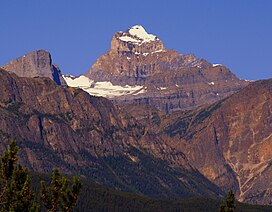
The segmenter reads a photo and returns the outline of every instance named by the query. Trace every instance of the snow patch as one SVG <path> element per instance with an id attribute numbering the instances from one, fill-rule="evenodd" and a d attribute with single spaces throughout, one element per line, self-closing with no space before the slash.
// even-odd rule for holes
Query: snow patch
<path id="1" fill-rule="evenodd" d="M 83 89 L 89 93 L 89 94 L 97 96 L 101 96 L 110 98 L 120 96 L 131 94 L 134 95 L 145 92 L 144 87 L 142 86 L 130 86 L 128 85 L 124 86 L 114 85 L 110 82 L 105 81 L 103 82 L 98 82 L 94 83 L 92 87 L 85 89 Z"/>
<path id="2" fill-rule="evenodd" d="M 147 42 L 154 41 L 156 38 L 156 36 L 151 34 L 148 34 L 145 30 L 141 25 L 136 25 L 132 27 L 131 27 L 128 32 L 132 35 L 137 37 L 143 40 L 142 42 Z"/>
<path id="3" fill-rule="evenodd" d="M 220 66 L 222 66 L 222 64 L 212 64 L 213 67 Z"/>
<path id="4" fill-rule="evenodd" d="M 142 42 L 140 41 L 135 39 L 128 36 L 122 36 L 120 37 L 119 38 L 119 39 L 126 42 L 138 43 Z"/>
<path id="5" fill-rule="evenodd" d="M 153 54 L 156 53 L 165 52 L 165 50 L 161 49 L 153 52 L 147 53 L 149 52 L 142 53 L 138 52 L 134 52 L 134 54 L 139 55 L 143 54 L 141 55 L 146 56 L 149 54 Z"/>
<path id="6" fill-rule="evenodd" d="M 127 95 L 137 95 L 141 93 L 145 93 L 147 89 L 143 86 L 133 86 L 127 85 L 123 86 L 115 85 L 108 81 L 96 82 L 84 76 L 80 76 L 78 77 L 63 75 L 63 77 L 69 87 L 77 87 L 82 89 L 90 94 L 90 95 L 99 96 L 110 98 Z"/>
<path id="7" fill-rule="evenodd" d="M 160 87 L 160 90 L 166 90 L 168 88 L 166 87 Z"/>
<path id="8" fill-rule="evenodd" d="M 75 77 L 71 75 L 63 75 L 63 77 L 66 82 L 68 86 L 73 87 L 90 87 L 93 82 L 93 81 L 88 78 L 87 77 L 82 75 L 78 77 Z"/>
<path id="9" fill-rule="evenodd" d="M 157 50 L 153 52 L 150 53 L 152 54 L 162 52 L 164 52 L 164 50 L 162 49 L 158 50 Z"/>
<path id="10" fill-rule="evenodd" d="M 137 25 L 130 28 L 129 28 L 128 32 L 124 32 L 123 31 L 122 36 L 119 37 L 119 39 L 126 42 L 130 42 L 135 44 L 140 45 L 146 42 L 149 42 L 154 41 L 159 39 L 154 35 L 147 33 L 143 27 L 139 25 Z"/>

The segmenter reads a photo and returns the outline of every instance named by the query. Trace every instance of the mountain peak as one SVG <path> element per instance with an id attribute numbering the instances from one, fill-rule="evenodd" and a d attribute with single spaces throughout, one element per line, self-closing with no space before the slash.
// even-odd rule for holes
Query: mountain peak
<path id="1" fill-rule="evenodd" d="M 111 50 L 116 51 L 123 54 L 126 52 L 130 52 L 136 54 L 147 54 L 165 50 L 163 43 L 154 35 L 147 32 L 146 31 L 143 26 L 139 25 L 136 25 L 129 28 L 125 31 L 120 31 L 115 33 L 112 39 L 111 44 Z"/>
<path id="2" fill-rule="evenodd" d="M 83 82 L 80 86 L 81 79 L 70 79 L 66 77 L 67 84 L 82 87 L 88 92 L 93 95 L 102 95 L 113 99 L 121 104 L 128 104 L 136 102 L 138 104 L 149 104 L 167 113 L 176 110 L 181 110 L 192 109 L 204 104 L 209 104 L 223 98 L 244 87 L 247 83 L 239 79 L 224 66 L 216 64 L 213 65 L 204 59 L 198 58 L 192 54 L 180 54 L 173 50 L 169 50 L 164 47 L 163 42 L 154 35 L 149 33 L 140 25 L 135 25 L 125 31 L 116 32 L 112 37 L 110 50 L 97 59 L 85 76 L 90 78 L 94 83 L 87 88 Z"/>
<path id="3" fill-rule="evenodd" d="M 144 43 L 146 43 L 154 41 L 159 40 L 155 35 L 147 33 L 143 26 L 139 25 L 136 25 L 131 27 L 125 32 L 119 32 L 117 37 L 118 37 L 119 40 L 126 42 L 132 43 L 137 45 L 141 45 Z"/>
<path id="4" fill-rule="evenodd" d="M 20 77 L 48 77 L 55 81 L 58 85 L 64 85 L 66 84 L 61 75 L 61 71 L 60 70 L 56 65 L 52 64 L 52 60 L 51 55 L 48 51 L 44 50 L 35 50 L 5 64 L 5 65 L 1 67 L 7 71 L 12 72 L 19 76 Z"/>
<path id="5" fill-rule="evenodd" d="M 132 27 L 128 30 L 128 33 L 133 36 L 137 36 L 135 37 L 142 39 L 144 43 L 145 42 L 155 41 L 156 37 L 155 35 L 147 33 L 145 29 L 140 25 L 136 25 Z"/>

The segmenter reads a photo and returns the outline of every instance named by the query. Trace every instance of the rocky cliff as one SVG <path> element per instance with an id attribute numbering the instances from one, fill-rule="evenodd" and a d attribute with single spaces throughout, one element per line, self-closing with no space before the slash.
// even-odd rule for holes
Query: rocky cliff
<path id="1" fill-rule="evenodd" d="M 198 59 L 193 55 L 180 55 L 173 50 L 167 50 L 160 39 L 153 35 L 147 33 L 142 26 L 137 25 L 124 32 L 116 32 L 112 38 L 110 50 L 105 54 L 98 58 L 86 75 L 95 81 L 110 81 L 114 84 L 125 85 L 143 84 L 149 77 L 157 73 L 161 73 L 170 70 L 174 70 L 183 67 L 203 67 L 211 66 L 208 62 L 203 59 Z"/>
<path id="2" fill-rule="evenodd" d="M 272 80 L 265 80 L 253 83 L 234 95 L 209 107 L 198 109 L 199 110 L 183 113 L 176 113 L 162 120 L 161 127 L 161 133 L 168 136 L 164 139 L 168 139 L 175 143 L 179 143 L 180 151 L 184 152 L 190 162 L 197 167 L 200 172 L 210 180 L 226 190 L 233 188 L 239 201 L 262 204 L 271 204 L 272 176 L 271 160 L 272 154 L 272 131 L 271 129 L 272 111 L 271 107 L 272 103 Z"/>
<path id="3" fill-rule="evenodd" d="M 60 70 L 58 66 L 54 64 L 52 64 L 52 61 L 50 53 L 46 51 L 42 50 L 37 50 L 11 61 L 8 63 L 2 66 L 2 68 L 10 72 L 12 72 L 16 74 L 21 77 L 47 77 L 53 80 L 59 85 L 66 85 L 66 83 L 63 78 Z"/>
<path id="4" fill-rule="evenodd" d="M 192 55 L 183 55 L 171 50 L 166 49 L 160 39 L 148 33 L 140 26 L 134 26 L 126 32 L 118 32 L 113 36 L 110 50 L 101 56 L 86 75 L 78 77 L 63 76 L 69 86 L 57 86 L 64 84 L 59 68 L 52 64 L 50 53 L 43 51 L 35 51 L 5 65 L 4 70 L 0 69 L 0 152 L 4 151 L 10 139 L 16 139 L 21 148 L 21 163 L 36 171 L 47 172 L 56 167 L 67 173 L 80 175 L 119 189 L 159 197 L 189 197 L 195 195 L 218 197 L 222 195 L 219 187 L 226 191 L 233 187 L 238 200 L 251 203 L 271 204 L 272 177 L 271 164 L 271 130 L 272 80 L 268 80 L 251 83 L 239 79 L 224 66 L 219 64 L 211 64 Z M 88 94 L 108 97 L 111 101 L 101 97 L 96 97 Z"/>
<path id="5" fill-rule="evenodd" d="M 0 147 L 1 153 L 6 148 L 9 141 L 15 138 L 20 147 L 21 164 L 26 165 L 33 170 L 41 172 L 49 172 L 56 166 L 64 172 L 83 176 L 104 184 L 127 191 L 159 197 L 187 197 L 196 195 L 217 197 L 222 194 L 219 188 L 202 176 L 188 161 L 183 153 L 170 146 L 159 137 L 154 134 L 128 114 L 121 112 L 107 99 L 100 97 L 94 97 L 79 89 L 61 86 L 57 86 L 50 78 L 28 78 L 20 77 L 0 69 Z"/>
<path id="6" fill-rule="evenodd" d="M 87 77 L 94 81 L 88 88 L 84 87 L 86 91 L 94 95 L 100 95 L 111 99 L 120 105 L 133 103 L 140 104 L 148 104 L 157 108 L 167 113 L 171 111 L 192 109 L 201 105 L 213 103 L 230 95 L 236 92 L 248 84 L 248 82 L 239 79 L 224 66 L 220 64 L 211 64 L 205 60 L 197 58 L 191 54 L 180 54 L 173 50 L 167 50 L 160 39 L 154 35 L 148 34 L 142 26 L 137 25 L 129 29 L 125 32 L 116 32 L 112 38 L 110 50 L 99 58 L 97 60 L 86 74 Z M 116 94 L 107 90 L 107 87 L 101 88 L 103 92 L 98 93 L 92 88 L 97 87 L 97 83 L 107 81 L 112 85 L 122 87 L 124 92 Z M 75 86 L 82 87 L 80 83 Z"/>

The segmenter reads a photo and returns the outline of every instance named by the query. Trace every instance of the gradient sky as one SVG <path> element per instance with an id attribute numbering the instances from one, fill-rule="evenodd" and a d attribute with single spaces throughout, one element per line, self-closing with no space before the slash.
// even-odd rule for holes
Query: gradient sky
<path id="1" fill-rule="evenodd" d="M 112 35 L 118 31 L 124 31 L 129 27 L 138 24 L 143 25 L 147 32 L 157 35 L 164 43 L 167 48 L 174 49 L 180 53 L 192 53 L 199 57 L 207 59 L 210 63 L 222 63 L 240 78 L 254 80 L 272 77 L 272 0 L 164 0 L 153 1 L 149 0 L 111 0 L 106 1 L 100 0 L 1 0 L 0 7 L 0 65 L 34 50 L 43 49 L 50 51 L 54 62 L 58 64 L 64 74 L 78 75 L 86 72 L 100 55 L 106 52 L 109 48 Z"/>

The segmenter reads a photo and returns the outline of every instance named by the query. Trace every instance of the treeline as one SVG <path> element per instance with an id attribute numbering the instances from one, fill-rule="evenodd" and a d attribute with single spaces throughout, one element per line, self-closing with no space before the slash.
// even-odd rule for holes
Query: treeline
<path id="1" fill-rule="evenodd" d="M 82 184 L 80 182 L 78 177 L 73 178 L 73 184 L 65 177 L 61 175 L 58 169 L 53 170 L 50 184 L 43 181 L 39 182 L 40 186 L 39 190 L 35 192 L 32 190 L 31 181 L 28 169 L 18 164 L 18 158 L 17 154 L 18 150 L 15 141 L 12 141 L 7 150 L 0 158 L 0 212 L 37 212 L 46 210 L 52 212 L 63 211 L 67 212 L 73 209 L 77 201 Z"/>
<path id="2" fill-rule="evenodd" d="M 206 199 L 202 197 L 198 197 L 186 199 L 177 200 L 161 199 L 157 199 L 130 193 L 123 192 L 108 188 L 86 180 L 82 181 L 83 185 L 77 205 L 75 207 L 76 211 L 131 211 L 169 211 L 186 212 L 190 211 L 195 212 L 214 212 L 219 211 L 220 207 L 224 202 L 224 200 Z M 272 212 L 272 206 L 264 206 L 243 204 L 236 202 L 236 207 L 235 211 L 240 212 Z"/>
<path id="3" fill-rule="evenodd" d="M 16 155 L 17 153 L 17 148 L 13 142 L 9 147 L 9 150 L 1 157 L 0 168 L 0 211 L 78 211 L 82 212 L 97 211 L 187 211 L 200 212 L 205 211 L 210 212 L 218 211 L 224 202 L 223 200 L 206 199 L 202 197 L 177 200 L 151 198 L 143 195 L 123 192 L 98 184 L 85 178 L 78 179 L 65 176 L 61 176 L 57 170 L 53 171 L 52 175 L 30 172 L 16 163 L 18 159 Z M 252 212 L 264 212 L 272 211 L 272 206 L 265 206 L 242 204 L 235 201 L 235 211 Z"/>
<path id="4" fill-rule="evenodd" d="M 138 211 L 167 211 L 186 212 L 190 211 L 195 212 L 215 212 L 220 210 L 220 206 L 226 201 L 224 200 L 206 199 L 202 197 L 197 197 L 186 199 L 175 200 L 165 199 L 158 199 L 149 197 L 142 195 L 124 192 L 98 184 L 90 180 L 81 178 L 82 188 L 79 195 L 79 198 L 75 207 L 74 211 L 84 212 L 95 211 L 131 211 L 129 212 Z M 266 206 L 243 204 L 236 202 L 236 207 L 235 211 L 240 212 L 272 212 L 272 206 Z M 44 180 L 49 183 L 50 181 L 50 175 L 37 173 L 32 173 L 31 177 L 37 186 L 33 185 L 34 188 L 38 189 L 39 185 L 38 183 L 42 180 Z"/>

